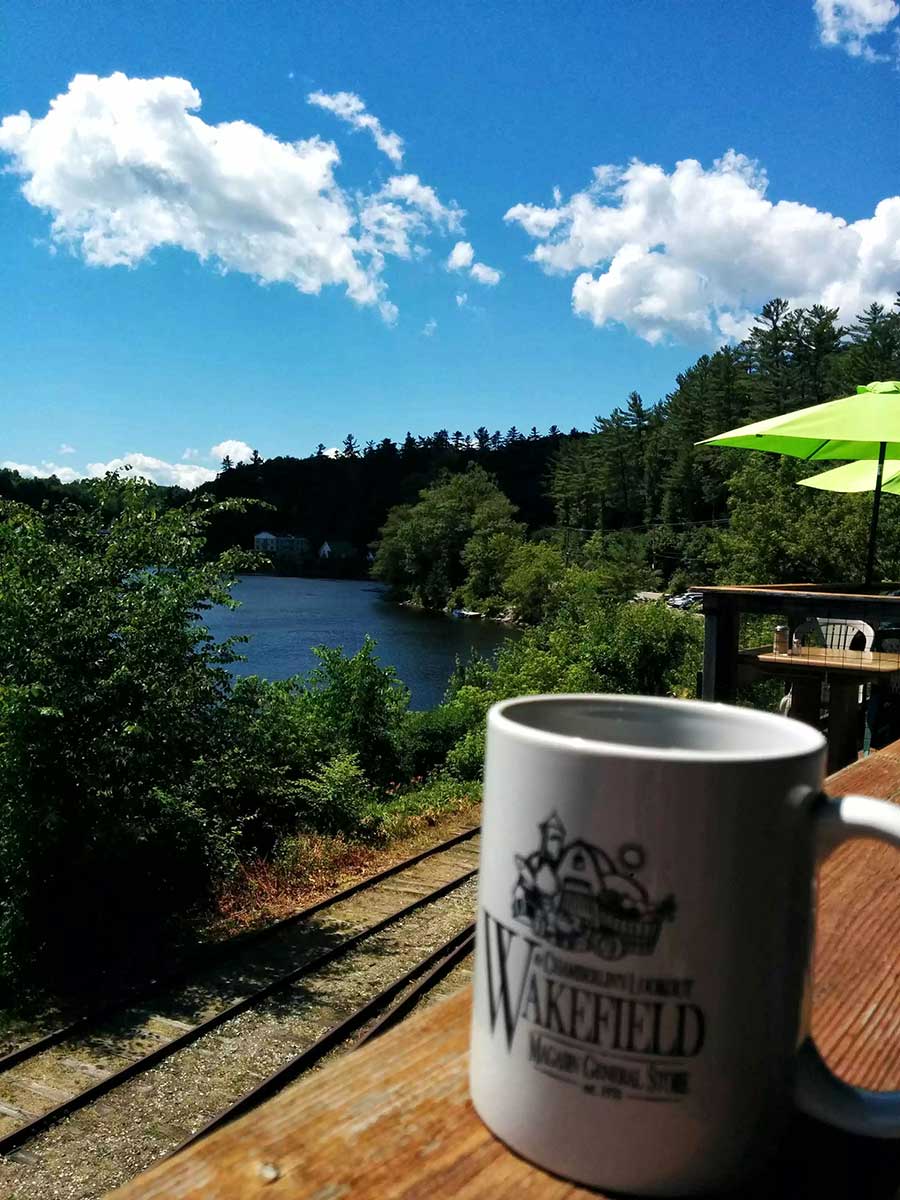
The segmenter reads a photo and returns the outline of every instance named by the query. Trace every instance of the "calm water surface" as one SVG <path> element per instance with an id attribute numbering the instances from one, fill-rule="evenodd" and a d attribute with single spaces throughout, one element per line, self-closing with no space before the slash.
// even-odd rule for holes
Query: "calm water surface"
<path id="1" fill-rule="evenodd" d="M 376 653 L 383 665 L 392 665 L 411 692 L 412 708 L 429 708 L 440 702 L 457 656 L 465 661 L 475 648 L 483 655 L 492 654 L 507 637 L 517 632 L 497 623 L 421 614 L 386 601 L 382 588 L 371 582 L 253 576 L 242 576 L 232 593 L 242 606 L 235 611 L 215 610 L 207 614 L 206 624 L 217 639 L 238 634 L 251 635 L 250 644 L 239 648 L 248 660 L 233 666 L 236 675 L 257 674 L 273 681 L 308 671 L 317 663 L 311 649 L 316 645 L 341 646 L 347 654 L 358 651 L 367 633 L 377 641 Z"/>

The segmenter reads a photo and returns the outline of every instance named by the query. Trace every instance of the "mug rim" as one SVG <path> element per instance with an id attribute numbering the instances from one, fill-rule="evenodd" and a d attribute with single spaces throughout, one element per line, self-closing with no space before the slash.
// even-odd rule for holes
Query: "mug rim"
<path id="1" fill-rule="evenodd" d="M 720 763 L 767 763 L 797 759 L 825 751 L 828 742 L 821 732 L 803 722 L 778 714 L 716 702 L 680 698 L 606 693 L 545 693 L 508 698 L 493 704 L 488 711 L 488 727 L 536 746 L 606 757 L 703 764 Z M 521 723 L 508 715 L 508 710 L 532 705 L 573 701 L 643 708 L 704 712 L 735 724 L 756 725 L 762 733 L 768 728 L 782 747 L 767 751 L 755 744 L 744 750 L 717 750 L 643 745 L 605 740 L 543 729 Z M 783 745 L 788 737 L 794 745 Z"/>

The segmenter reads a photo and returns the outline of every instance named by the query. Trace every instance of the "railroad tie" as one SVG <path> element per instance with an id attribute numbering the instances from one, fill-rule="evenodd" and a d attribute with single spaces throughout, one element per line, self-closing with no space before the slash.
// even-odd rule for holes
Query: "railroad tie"
<path id="1" fill-rule="evenodd" d="M 33 1119 L 32 1118 L 37 1115 L 34 1111 L 29 1111 L 6 1102 L 0 1101 L 0 1116 L 6 1116 L 20 1121 Z"/>
<path id="2" fill-rule="evenodd" d="M 103 1079 L 107 1078 L 112 1074 L 112 1070 L 105 1068 L 71 1057 L 65 1057 L 60 1060 L 63 1065 L 67 1066 L 81 1074 L 97 1079 Z"/>

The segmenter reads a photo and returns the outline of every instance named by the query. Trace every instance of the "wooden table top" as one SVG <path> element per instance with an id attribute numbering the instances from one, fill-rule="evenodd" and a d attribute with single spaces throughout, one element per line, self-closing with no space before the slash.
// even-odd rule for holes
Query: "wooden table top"
<path id="1" fill-rule="evenodd" d="M 768 669 L 775 668 L 786 674 L 814 671 L 835 674 L 845 673 L 857 676 L 875 677 L 879 675 L 888 675 L 900 671 L 900 652 L 845 650 L 818 647 L 804 647 L 791 653 L 777 653 L 770 651 L 751 655 L 756 662 Z"/>
<path id="2" fill-rule="evenodd" d="M 599 1195 L 556 1178 L 522 1161 L 492 1136 L 475 1115 L 466 1093 L 469 994 L 467 989 L 417 1015 L 382 1038 L 305 1078 L 250 1114 L 148 1172 L 113 1194 L 119 1200 L 380 1200 L 476 1200 L 566 1200 Z M 895 933 L 900 924 L 900 853 L 883 844 L 859 841 L 840 848 L 821 873 L 815 979 L 814 1035 L 830 1066 L 851 1082 L 874 1088 L 900 1088 L 900 950 Z M 775 1166 L 740 1196 L 757 1200 L 800 1200 L 805 1197 L 886 1200 L 897 1196 L 900 1185 L 900 1143 L 850 1137 L 798 1115 Z M 834 794 L 853 790 L 900 803 L 900 746 L 900 741 L 830 777 L 829 790 Z"/>

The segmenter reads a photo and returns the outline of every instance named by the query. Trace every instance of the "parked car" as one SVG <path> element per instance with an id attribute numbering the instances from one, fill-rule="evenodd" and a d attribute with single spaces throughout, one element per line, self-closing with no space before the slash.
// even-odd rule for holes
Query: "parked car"
<path id="1" fill-rule="evenodd" d="M 697 607 L 702 601 L 702 593 L 695 591 L 687 591 L 687 592 L 669 597 L 666 601 L 667 606 L 683 610 L 688 610 Z"/>

